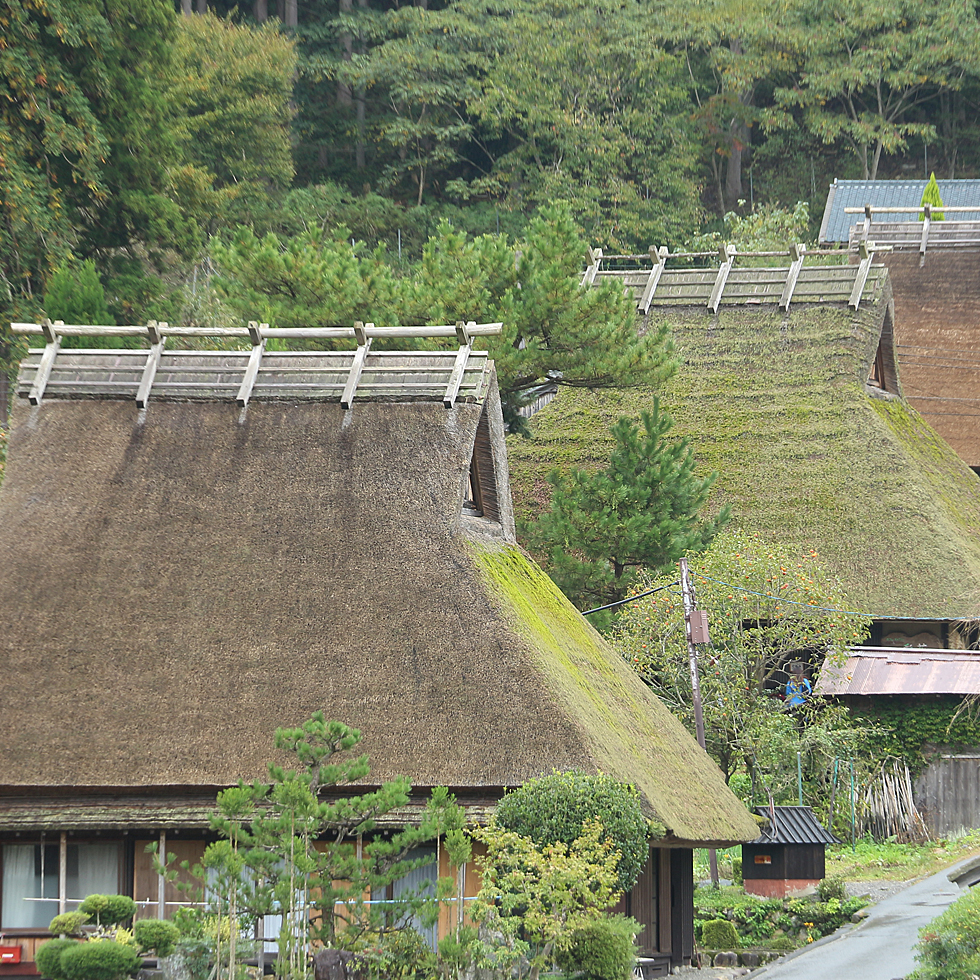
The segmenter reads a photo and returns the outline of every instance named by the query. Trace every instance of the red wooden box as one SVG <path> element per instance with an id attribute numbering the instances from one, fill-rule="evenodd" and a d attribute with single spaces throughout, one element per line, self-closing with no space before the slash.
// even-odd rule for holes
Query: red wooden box
<path id="1" fill-rule="evenodd" d="M 0 946 L 0 964 L 16 964 L 21 962 L 21 956 L 22 948 L 19 946 Z"/>

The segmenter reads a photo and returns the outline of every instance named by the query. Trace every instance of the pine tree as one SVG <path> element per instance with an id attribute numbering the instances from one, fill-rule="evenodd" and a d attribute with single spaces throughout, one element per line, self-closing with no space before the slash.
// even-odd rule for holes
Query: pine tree
<path id="1" fill-rule="evenodd" d="M 934 172 L 932 172 L 929 181 L 924 189 L 920 204 L 921 206 L 930 205 L 933 209 L 943 206 L 943 202 Z M 936 221 L 944 221 L 944 211 L 931 210 L 930 219 Z M 920 213 L 919 220 L 924 222 L 924 214 Z"/>
<path id="2" fill-rule="evenodd" d="M 621 418 L 610 430 L 617 443 L 606 469 L 595 473 L 574 470 L 564 476 L 555 471 L 548 477 L 554 488 L 551 509 L 525 530 L 529 547 L 546 555 L 549 575 L 573 602 L 582 609 L 623 599 L 642 570 L 655 575 L 666 570 L 688 551 L 702 551 L 730 518 L 727 506 L 714 518 L 702 519 L 698 516 L 716 476 L 696 477 L 693 451 L 687 439 L 669 439 L 672 420 L 655 399 L 652 412 L 641 413 L 642 428 L 629 418 Z"/>

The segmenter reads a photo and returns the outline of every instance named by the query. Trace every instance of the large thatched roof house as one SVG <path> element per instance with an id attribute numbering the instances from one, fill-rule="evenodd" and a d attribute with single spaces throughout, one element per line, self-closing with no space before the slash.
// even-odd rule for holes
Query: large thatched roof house
<path id="1" fill-rule="evenodd" d="M 971 637 L 957 622 L 980 613 L 980 480 L 905 400 L 894 350 L 892 293 L 889 273 L 879 262 L 828 266 L 826 256 L 805 259 L 788 294 L 794 267 L 744 268 L 696 270 L 666 267 L 647 296 L 657 268 L 599 273 L 619 277 L 645 308 L 644 319 L 668 321 L 682 366 L 660 395 L 678 435 L 692 438 L 700 473 L 718 472 L 709 506 L 731 504 L 735 526 L 818 554 L 843 583 L 854 608 L 873 613 L 877 622 L 874 641 L 929 632 L 940 646 L 966 645 Z M 613 392 L 564 392 L 530 420 L 535 438 L 509 445 L 516 508 L 527 513 L 543 506 L 549 488 L 544 479 L 557 453 L 566 465 L 600 466 L 609 455 L 608 426 L 621 414 L 636 416 L 652 400 L 653 392 L 636 389 Z"/>
<path id="2" fill-rule="evenodd" d="M 23 365 L 0 504 L 0 593 L 5 597 L 0 644 L 6 702 L 0 716 L 0 853 L 4 860 L 0 928 L 30 947 L 58 906 L 92 888 L 83 871 L 58 883 L 51 869 L 97 849 L 100 872 L 141 900 L 158 894 L 142 845 L 165 832 L 168 851 L 200 848 L 216 787 L 264 775 L 275 727 L 300 722 L 317 709 L 361 729 L 376 781 L 404 773 L 421 790 L 447 784 L 476 813 L 507 789 L 554 768 L 607 772 L 635 784 L 649 816 L 668 828 L 647 869 L 645 906 L 631 913 L 649 923 L 644 942 L 667 963 L 691 957 L 691 846 L 751 839 L 756 827 L 707 756 L 515 544 L 501 416 L 492 362 L 470 349 L 470 334 L 461 326 L 459 352 L 374 354 L 362 328 L 357 352 L 284 354 L 265 351 L 266 332 L 254 328 L 251 353 L 166 352 L 159 334 L 148 352 L 60 352 L 57 333 Z"/>

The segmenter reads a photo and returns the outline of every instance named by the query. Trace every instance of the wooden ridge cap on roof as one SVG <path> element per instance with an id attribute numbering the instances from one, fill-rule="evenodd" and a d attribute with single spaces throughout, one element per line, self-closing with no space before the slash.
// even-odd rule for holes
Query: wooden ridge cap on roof
<path id="1" fill-rule="evenodd" d="M 45 395 L 63 398 L 133 398 L 138 408 L 145 408 L 151 395 L 164 400 L 233 400 L 244 409 L 251 399 L 338 400 L 346 411 L 354 400 L 442 401 L 447 410 L 459 401 L 480 402 L 486 394 L 488 353 L 472 349 L 475 338 L 501 334 L 502 323 L 458 322 L 454 325 L 380 327 L 360 321 L 351 327 L 273 327 L 253 321 L 243 328 L 173 327 L 163 321 L 131 326 L 71 325 L 45 319 L 42 323 L 11 323 L 13 333 L 43 335 L 48 340 L 44 349 L 32 349 L 22 365 L 18 394 L 38 406 Z M 65 336 L 133 336 L 148 339 L 150 350 L 60 350 Z M 250 339 L 251 351 L 168 351 L 164 349 L 170 336 Z M 423 338 L 457 338 L 458 351 L 371 352 L 373 339 Z M 268 340 L 352 339 L 358 344 L 355 351 L 267 351 Z"/>
<path id="2" fill-rule="evenodd" d="M 587 249 L 587 266 L 581 280 L 583 285 L 592 285 L 605 279 L 620 280 L 627 292 L 632 292 L 639 312 L 645 316 L 653 306 L 703 306 L 714 315 L 722 305 L 748 305 L 777 304 L 781 310 L 788 311 L 791 303 L 844 303 L 855 312 L 885 266 L 872 266 L 876 252 L 891 251 L 890 247 L 863 240 L 858 245 L 859 262 L 855 265 L 805 265 L 806 258 L 847 255 L 842 249 L 808 249 L 803 243 L 795 244 L 787 251 L 763 251 L 739 252 L 732 244 L 724 244 L 715 252 L 670 252 L 665 246 L 640 255 L 604 255 L 601 249 Z M 667 259 L 706 260 L 716 256 L 720 262 L 716 269 L 686 267 L 667 269 Z M 789 265 L 736 268 L 736 260 L 787 257 Z M 632 268 L 602 268 L 603 261 L 634 263 Z M 648 269 L 635 265 L 650 262 Z"/>

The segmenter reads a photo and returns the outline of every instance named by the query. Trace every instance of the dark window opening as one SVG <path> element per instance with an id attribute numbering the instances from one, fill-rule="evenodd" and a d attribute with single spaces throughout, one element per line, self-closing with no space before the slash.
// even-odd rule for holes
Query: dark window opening
<path id="1" fill-rule="evenodd" d="M 463 512 L 472 516 L 476 516 L 499 522 L 500 515 L 493 453 L 487 414 L 485 406 L 478 424 L 470 465 L 466 497 L 463 502 Z"/>

